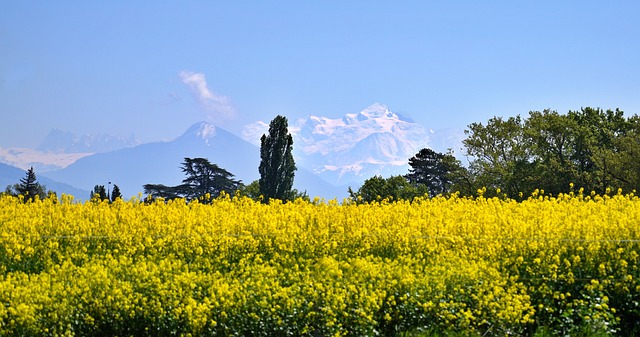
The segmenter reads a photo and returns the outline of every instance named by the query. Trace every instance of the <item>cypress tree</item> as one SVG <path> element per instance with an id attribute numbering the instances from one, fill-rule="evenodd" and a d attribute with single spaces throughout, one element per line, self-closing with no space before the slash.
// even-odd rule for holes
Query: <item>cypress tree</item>
<path id="1" fill-rule="evenodd" d="M 118 186 L 119 185 L 114 184 L 113 191 L 112 189 L 111 196 L 111 200 L 112 202 L 118 199 L 118 198 L 122 198 L 122 195 Z"/>
<path id="2" fill-rule="evenodd" d="M 263 196 L 265 201 L 272 199 L 288 200 L 292 198 L 292 190 L 296 167 L 292 153 L 293 143 L 293 138 L 288 132 L 288 125 L 287 118 L 279 115 L 271 121 L 268 135 L 261 136 L 261 147 L 260 151 L 261 161 L 259 167 L 260 178 L 259 181 L 260 194 Z"/>

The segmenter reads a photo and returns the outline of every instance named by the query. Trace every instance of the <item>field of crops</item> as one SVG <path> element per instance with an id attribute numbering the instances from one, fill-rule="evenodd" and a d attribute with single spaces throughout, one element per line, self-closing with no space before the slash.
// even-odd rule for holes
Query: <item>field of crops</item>
<path id="1" fill-rule="evenodd" d="M 632 334 L 640 331 L 640 271 L 638 265 L 640 230 L 640 200 L 633 195 L 594 196 L 578 193 L 553 197 L 534 195 L 523 202 L 494 198 L 443 198 L 364 204 L 312 201 L 263 204 L 244 198 L 221 197 L 210 204 L 179 201 L 146 203 L 139 200 L 77 203 L 66 197 L 24 204 L 14 197 L 0 197 L 0 336 L 175 336 L 369 336 L 418 335 L 422 332 L 488 336 L 547 334 L 551 335 L 603 333 Z"/>

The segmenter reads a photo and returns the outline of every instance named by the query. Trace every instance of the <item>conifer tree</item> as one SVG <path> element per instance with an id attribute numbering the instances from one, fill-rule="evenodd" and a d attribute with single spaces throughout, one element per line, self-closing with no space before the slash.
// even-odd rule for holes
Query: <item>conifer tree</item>
<path id="1" fill-rule="evenodd" d="M 90 196 L 92 200 L 101 200 L 99 201 L 105 200 L 109 200 L 106 189 L 104 185 L 95 185 L 93 190 Z"/>
<path id="2" fill-rule="evenodd" d="M 113 190 L 111 192 L 111 201 L 113 202 L 119 198 L 122 198 L 122 195 L 118 186 L 119 185 L 114 184 Z"/>
<path id="3" fill-rule="evenodd" d="M 44 186 L 40 185 L 37 181 L 36 175 L 32 166 L 27 172 L 24 178 L 20 179 L 20 183 L 15 185 L 14 187 L 18 195 L 24 196 L 24 200 L 25 202 L 34 200 L 36 195 L 38 195 L 42 198 L 44 198 L 46 194 Z"/>
<path id="4" fill-rule="evenodd" d="M 271 199 L 289 200 L 292 199 L 292 190 L 296 167 L 292 153 L 293 143 L 293 138 L 289 132 L 287 118 L 279 115 L 271 121 L 268 135 L 261 136 L 261 150 L 260 148 L 261 161 L 259 167 L 260 178 L 259 181 L 260 192 L 264 197 L 265 202 Z"/>

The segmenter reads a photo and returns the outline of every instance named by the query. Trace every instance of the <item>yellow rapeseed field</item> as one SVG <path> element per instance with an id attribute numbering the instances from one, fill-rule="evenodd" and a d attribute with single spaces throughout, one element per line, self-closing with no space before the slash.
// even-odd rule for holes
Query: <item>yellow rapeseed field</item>
<path id="1" fill-rule="evenodd" d="M 0 197 L 0 336 L 233 336 L 365 336 L 444 331 L 490 336 L 532 334 L 543 329 L 553 335 L 588 331 L 610 333 L 640 331 L 640 274 L 638 269 L 640 201 L 634 194 L 585 195 L 581 192 L 551 197 L 538 192 L 523 202 L 502 198 L 441 197 L 367 204 L 318 200 L 263 204 L 244 197 L 223 196 L 208 204 L 180 200 L 148 203 L 135 199 L 129 201 L 77 203 L 69 197 L 24 203 L 15 197 Z"/>

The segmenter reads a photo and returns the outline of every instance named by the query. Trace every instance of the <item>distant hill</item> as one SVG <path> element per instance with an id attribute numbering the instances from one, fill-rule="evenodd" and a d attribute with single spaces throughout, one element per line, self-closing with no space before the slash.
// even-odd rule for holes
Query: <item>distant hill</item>
<path id="1" fill-rule="evenodd" d="M 90 190 L 84 190 L 76 188 L 67 184 L 58 182 L 41 175 L 35 170 L 37 181 L 39 184 L 45 185 L 46 189 L 54 191 L 60 196 L 63 194 L 74 195 L 79 200 L 87 200 L 90 194 Z M 10 165 L 0 163 L 0 188 L 3 192 L 7 186 L 17 184 L 20 180 L 26 176 L 26 171 Z"/>
<path id="2" fill-rule="evenodd" d="M 49 177 L 85 189 L 92 190 L 95 185 L 117 184 L 125 198 L 131 197 L 143 192 L 143 184 L 179 185 L 184 178 L 184 174 L 179 168 L 185 157 L 203 157 L 232 173 L 246 184 L 259 179 L 258 167 L 260 162 L 259 148 L 247 142 L 225 130 L 207 122 L 200 122 L 192 126 L 174 141 L 149 143 L 105 153 L 100 153 L 84 157 L 63 169 L 45 173 Z M 296 174 L 294 187 L 306 192 L 311 196 L 320 196 L 325 198 L 346 197 L 346 189 L 335 187 L 305 169 L 299 168 Z"/>

